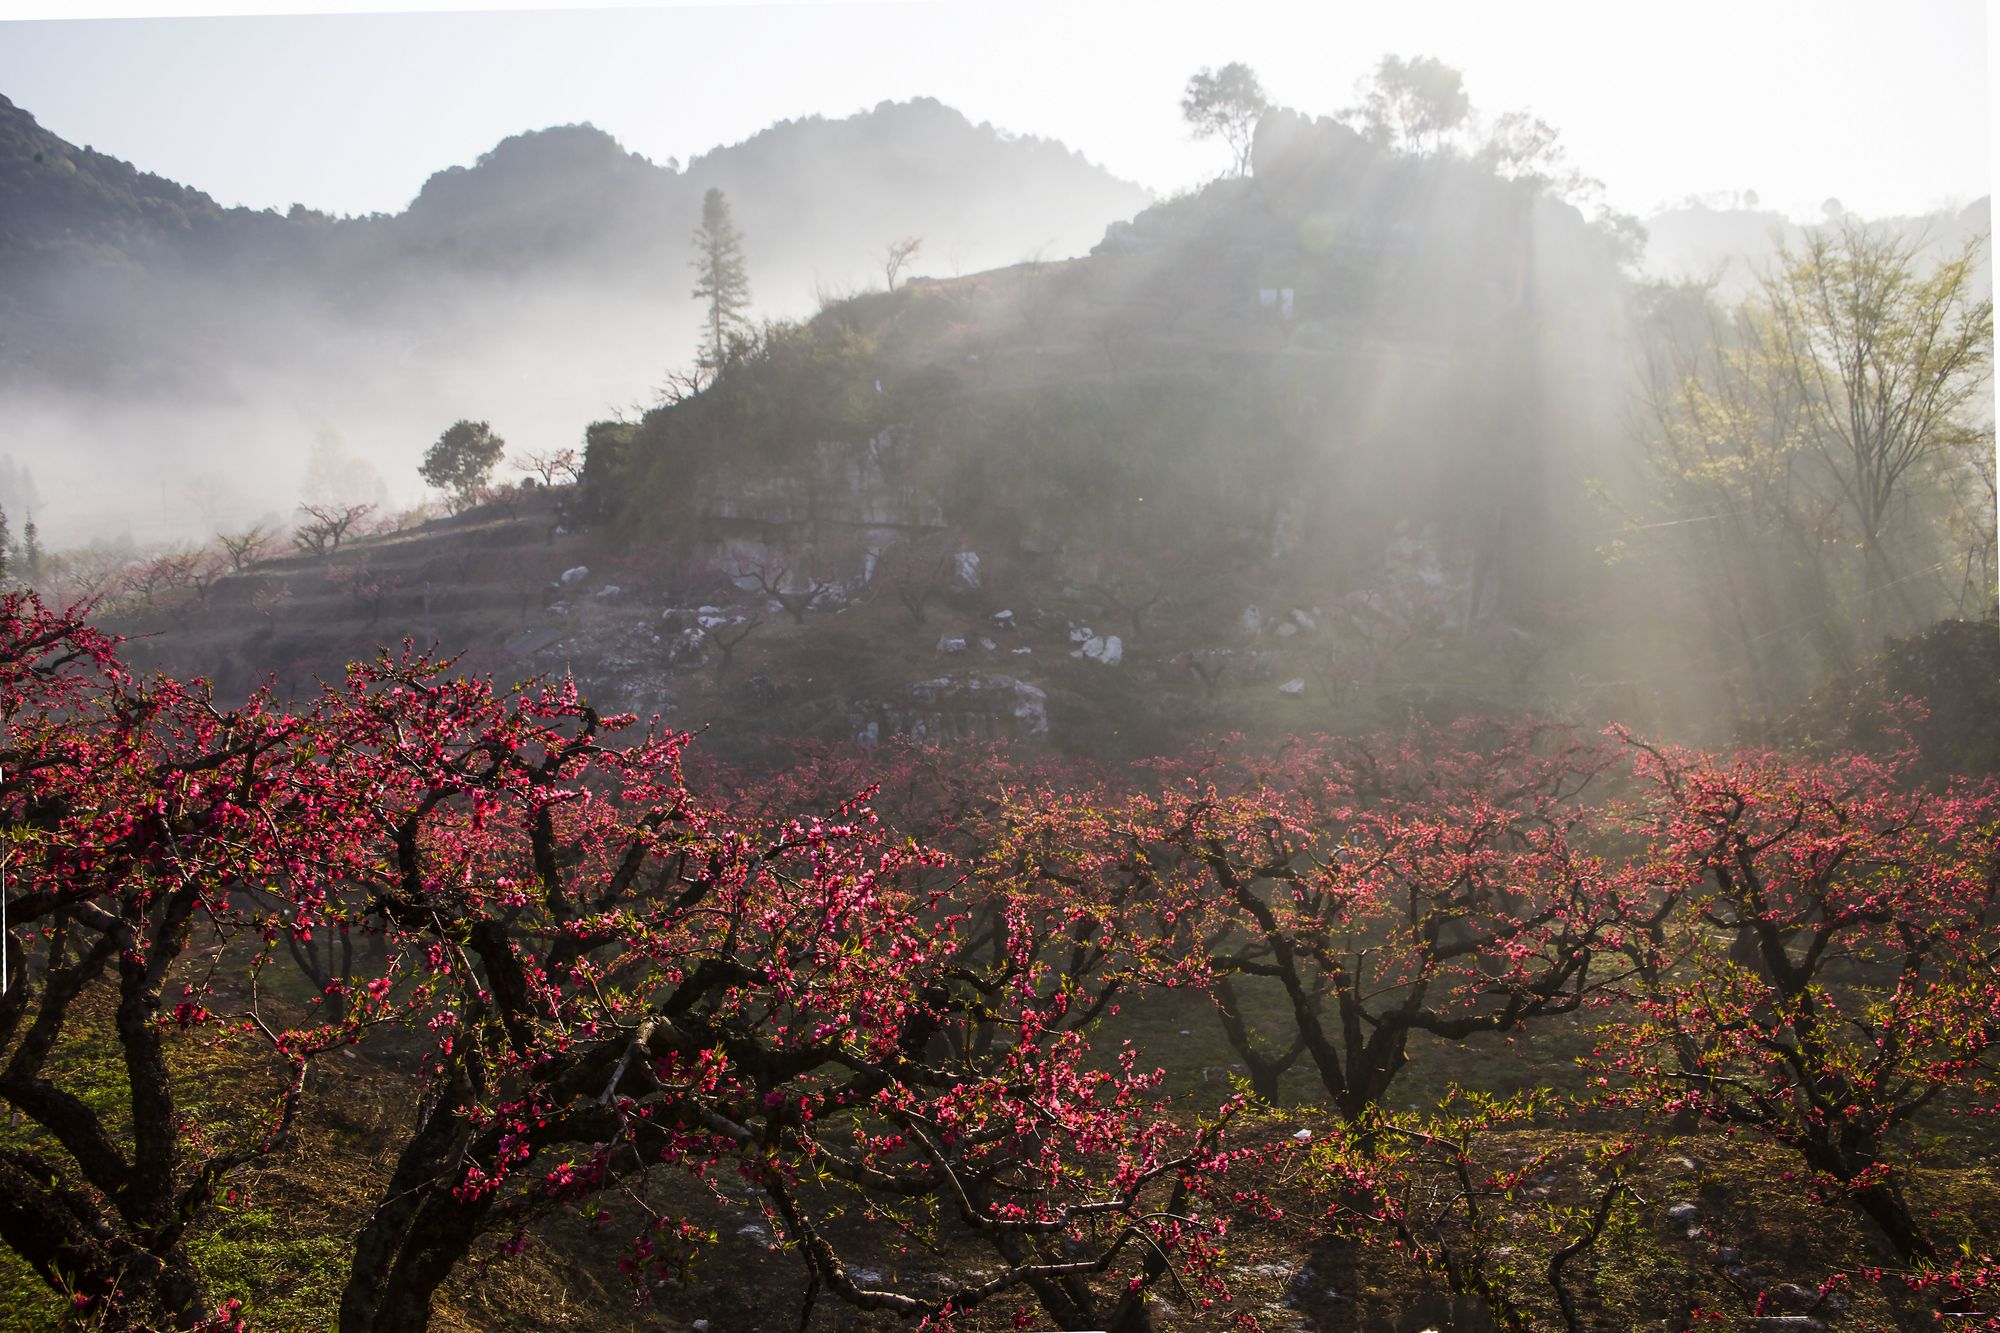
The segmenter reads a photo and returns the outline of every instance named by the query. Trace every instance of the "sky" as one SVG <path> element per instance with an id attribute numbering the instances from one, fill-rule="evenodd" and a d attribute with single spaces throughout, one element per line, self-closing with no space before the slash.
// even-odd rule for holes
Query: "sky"
<path id="1" fill-rule="evenodd" d="M 1559 129 L 1572 162 L 1605 183 L 1607 203 L 1643 215 L 1696 194 L 1720 202 L 1753 189 L 1762 205 L 1805 219 L 1830 195 L 1865 215 L 1909 213 L 1964 203 L 1991 190 L 1990 34 L 1983 0 L 1682 0 L 1650 6 L 1567 0 L 1406 0 L 1400 3 L 1142 0 L 718 3 L 685 6 L 396 12 L 396 0 L 344 0 L 282 12 L 277 0 L 213 0 L 205 17 L 181 17 L 186 0 L 0 0 L 0 90 L 56 134 L 206 191 L 225 204 L 284 209 L 296 202 L 340 215 L 401 210 L 433 171 L 469 163 L 510 133 L 588 120 L 654 161 L 685 160 L 787 118 L 847 115 L 886 100 L 931 96 L 1006 131 L 1059 139 L 1114 173 L 1165 194 L 1202 183 L 1228 165 L 1221 145 L 1191 140 L 1178 112 L 1181 90 L 1196 68 L 1245 61 L 1275 102 L 1326 115 L 1356 102 L 1356 84 L 1384 53 L 1433 55 L 1461 69 L 1474 104 L 1488 113 L 1527 108 Z"/>

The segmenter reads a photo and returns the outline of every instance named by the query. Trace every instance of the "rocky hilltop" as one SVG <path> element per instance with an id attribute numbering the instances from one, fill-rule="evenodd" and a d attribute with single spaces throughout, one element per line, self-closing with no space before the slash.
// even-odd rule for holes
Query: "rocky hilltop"
<path id="1" fill-rule="evenodd" d="M 895 733 L 1043 736 L 1060 745 L 1148 748 L 1215 727 L 1286 728 L 1419 709 L 1584 700 L 1551 653 L 1583 632 L 1575 607 L 1600 595 L 1584 483 L 1613 423 L 1624 285 L 1622 240 L 1565 205 L 1465 162 L 1395 156 L 1330 123 L 1275 122 L 1259 140 L 1255 172 L 1111 224 L 1089 256 L 916 281 L 832 304 L 806 323 L 772 330 L 718 377 L 637 418 L 590 426 L 581 483 L 367 543 L 326 561 L 279 561 L 257 575 L 291 599 L 253 644 L 226 652 L 245 682 L 257 663 L 281 662 L 297 685 L 385 635 L 436 638 L 501 671 L 570 670 L 612 704 L 720 726 L 717 742 L 774 734 L 876 739 Z M 362 620 L 349 560 L 398 581 Z M 192 663 L 219 644 L 191 619 L 186 643 L 159 648 Z"/>

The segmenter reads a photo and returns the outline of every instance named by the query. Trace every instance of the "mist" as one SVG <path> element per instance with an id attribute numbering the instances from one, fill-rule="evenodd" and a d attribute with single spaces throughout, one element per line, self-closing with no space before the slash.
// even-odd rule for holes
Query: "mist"
<path id="1" fill-rule="evenodd" d="M 589 126 L 561 127 L 515 135 L 469 166 L 440 170 L 403 213 L 355 218 L 218 209 L 206 197 L 57 141 L 10 108 L 16 135 L 42 155 L 29 174 L 59 187 L 18 219 L 32 244 L 9 253 L 12 334 L 0 343 L 0 407 L 10 420 L 6 448 L 42 485 L 41 530 L 57 544 L 121 537 L 142 545 L 206 539 L 220 526 L 286 514 L 297 504 L 306 444 L 329 431 L 383 477 L 391 505 L 405 509 L 425 498 L 414 471 L 423 450 L 454 419 L 481 418 L 523 451 L 580 446 L 586 422 L 644 413 L 672 373 L 692 362 L 700 320 L 686 249 L 707 188 L 726 190 L 751 255 L 753 320 L 797 320 L 840 298 L 882 286 L 885 249 L 906 236 L 922 241 L 910 272 L 956 275 L 1019 261 L 1081 254 L 1148 198 L 1056 144 L 1004 135 L 931 101 L 883 105 L 844 120 L 790 121 L 686 164 L 651 164 Z M 88 217 L 80 180 L 129 184 L 140 203 L 116 220 Z"/>

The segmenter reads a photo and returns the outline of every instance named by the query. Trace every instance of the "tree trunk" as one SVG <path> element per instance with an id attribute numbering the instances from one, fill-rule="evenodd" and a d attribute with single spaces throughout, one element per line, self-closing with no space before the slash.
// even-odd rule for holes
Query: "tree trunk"
<path id="1" fill-rule="evenodd" d="M 458 1113 L 470 1090 L 462 1069 L 406 1146 L 378 1207 L 357 1236 L 340 1308 L 339 1327 L 346 1333 L 385 1333 L 389 1330 L 420 1330 L 428 1328 L 430 1297 L 450 1268 L 438 1269 L 444 1230 L 433 1204 L 437 1195 L 452 1203 L 447 1182 L 458 1178 L 456 1166 L 470 1142 L 470 1131 Z"/>
<path id="2" fill-rule="evenodd" d="M 207 1313 L 199 1275 L 179 1244 L 156 1255 L 116 1232 L 87 1197 L 63 1187 L 46 1168 L 24 1156 L 0 1152 L 0 1239 L 57 1291 L 82 1296 L 89 1302 L 76 1311 L 93 1328 L 118 1333 L 191 1327 Z"/>

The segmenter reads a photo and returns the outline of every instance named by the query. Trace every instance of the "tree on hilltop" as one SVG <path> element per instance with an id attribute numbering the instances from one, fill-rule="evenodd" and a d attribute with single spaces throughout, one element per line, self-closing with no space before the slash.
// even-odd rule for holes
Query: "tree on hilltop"
<path id="1" fill-rule="evenodd" d="M 1468 121 L 1471 106 L 1460 71 L 1431 56 L 1405 58 L 1388 54 L 1381 59 L 1370 81 L 1363 85 L 1363 102 L 1345 113 L 1370 139 L 1401 151 L 1417 154 L 1435 152 L 1444 145 L 1445 137 Z"/>
<path id="2" fill-rule="evenodd" d="M 743 314 L 749 303 L 749 287 L 740 234 L 733 222 L 726 196 L 719 188 L 710 188 L 705 195 L 701 223 L 694 233 L 695 257 L 689 262 L 699 275 L 692 297 L 707 303 L 703 342 L 699 353 L 700 365 L 712 370 L 720 369 L 731 357 L 733 338 L 749 328 Z"/>
<path id="3" fill-rule="evenodd" d="M 1238 176 L 1247 173 L 1255 125 L 1270 105 L 1253 70 L 1240 62 L 1232 62 L 1217 70 L 1205 67 L 1189 78 L 1181 104 L 1183 115 L 1197 138 L 1220 137 L 1229 147 L 1234 156 Z"/>
<path id="4" fill-rule="evenodd" d="M 419 468 L 420 475 L 427 484 L 450 493 L 450 503 L 455 511 L 469 507 L 477 493 L 485 484 L 504 454 L 506 441 L 493 433 L 488 422 L 461 419 L 448 428 L 430 448 Z"/>

